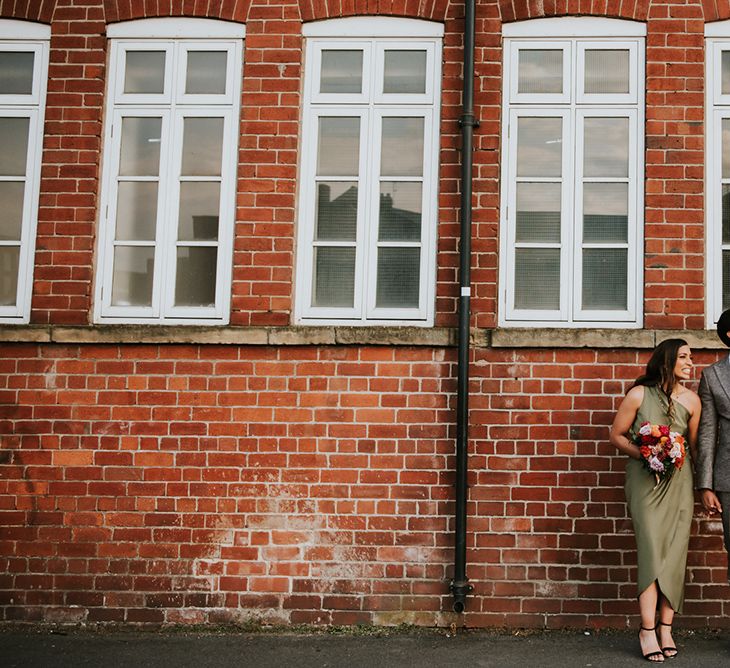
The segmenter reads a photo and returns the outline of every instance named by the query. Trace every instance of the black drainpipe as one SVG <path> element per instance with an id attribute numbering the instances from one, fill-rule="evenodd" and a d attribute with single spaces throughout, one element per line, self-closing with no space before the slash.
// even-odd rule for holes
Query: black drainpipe
<path id="1" fill-rule="evenodd" d="M 461 193 L 460 244 L 460 287 L 459 310 L 458 360 L 457 411 L 456 470 L 455 543 L 454 575 L 451 585 L 454 612 L 460 613 L 464 612 L 466 595 L 473 590 L 466 576 L 467 465 L 468 423 L 469 344 L 470 334 L 470 272 L 471 250 L 473 129 L 479 125 L 473 114 L 474 76 L 475 0 L 465 0 L 463 94 L 463 114 L 459 121 L 462 133 Z"/>

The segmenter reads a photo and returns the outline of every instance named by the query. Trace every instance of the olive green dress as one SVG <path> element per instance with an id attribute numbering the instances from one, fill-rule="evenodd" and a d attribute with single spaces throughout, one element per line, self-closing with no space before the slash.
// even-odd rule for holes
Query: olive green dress
<path id="1" fill-rule="evenodd" d="M 662 593 L 675 611 L 682 612 L 687 554 L 694 500 L 691 462 L 687 443 L 687 455 L 682 468 L 657 484 L 655 476 L 646 470 L 640 461 L 630 457 L 627 464 L 625 489 L 627 501 L 636 537 L 638 560 L 638 589 L 639 595 L 656 580 Z M 648 421 L 653 424 L 666 425 L 669 421 L 666 398 L 659 388 L 645 386 L 643 400 L 631 430 L 633 435 L 637 433 L 642 423 Z M 686 437 L 690 415 L 689 410 L 675 400 L 673 406 L 674 415 L 670 429 Z"/>

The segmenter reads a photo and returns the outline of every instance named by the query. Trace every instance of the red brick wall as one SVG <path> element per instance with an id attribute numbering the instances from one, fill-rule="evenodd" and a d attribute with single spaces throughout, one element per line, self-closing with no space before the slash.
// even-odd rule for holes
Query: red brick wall
<path id="1" fill-rule="evenodd" d="M 2 346 L 0 505 L 0 619 L 105 622 L 231 622 L 256 617 L 272 623 L 446 623 L 451 606 L 448 583 L 452 567 L 454 351 L 379 347 L 100 346 L 26 345 Z M 636 613 L 633 538 L 623 499 L 623 458 L 614 456 L 605 436 L 625 380 L 638 374 L 644 352 L 479 350 L 474 354 L 467 575 L 476 589 L 468 601 L 465 623 L 474 626 L 623 627 Z M 698 511 L 693 529 L 684 626 L 723 625 L 723 601 L 729 596 L 719 522 L 704 519 Z"/>
<path id="2" fill-rule="evenodd" d="M 0 358 L 0 619 L 106 622 L 226 622 L 258 617 L 271 622 L 449 624 L 453 527 L 454 349 L 438 347 L 1 344 Z M 301 22 L 369 12 L 444 21 L 436 323 L 452 327 L 456 321 L 462 4 L 439 2 L 363 2 L 62 0 L 24 3 L 0 1 L 0 16 L 51 22 L 52 39 L 32 317 L 35 326 L 90 323 L 107 53 L 105 23 L 158 15 L 206 16 L 246 22 L 231 323 L 239 327 L 288 325 L 291 319 L 302 55 Z M 640 372 L 647 350 L 478 348 L 473 352 L 471 414 L 468 576 L 476 590 L 467 603 L 466 624 L 477 626 L 624 626 L 635 613 L 633 540 L 623 501 L 623 463 L 606 443 L 607 427 L 626 383 Z M 646 327 L 703 328 L 703 21 L 730 17 L 728 2 L 492 2 L 477 6 L 476 109 L 481 125 L 476 131 L 474 163 L 473 326 L 490 329 L 496 323 L 501 95 L 501 22 L 544 16 L 589 14 L 647 21 L 646 166 Z M 721 625 L 728 592 L 719 524 L 698 511 L 693 528 L 684 625 Z M 716 356 L 700 353 L 699 367 Z"/>

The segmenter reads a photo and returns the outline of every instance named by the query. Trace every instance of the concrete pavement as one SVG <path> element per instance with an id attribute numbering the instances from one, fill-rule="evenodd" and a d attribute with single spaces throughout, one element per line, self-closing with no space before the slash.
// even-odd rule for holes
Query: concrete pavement
<path id="1" fill-rule="evenodd" d="M 506 632 L 460 631 L 454 635 L 445 630 L 418 629 L 397 632 L 368 629 L 345 634 L 264 632 L 246 633 L 227 630 L 219 633 L 182 630 L 154 631 L 95 631 L 42 627 L 6 627 L 0 629 L 0 665 L 4 668 L 73 668 L 90 666 L 104 668 L 222 668 L 229 667 L 363 668 L 500 667 L 525 666 L 568 668 L 608 666 L 612 668 L 648 665 L 639 655 L 634 632 Z M 682 666 L 722 668 L 730 665 L 730 631 L 685 632 L 676 635 L 681 655 L 667 664 L 675 668 Z"/>

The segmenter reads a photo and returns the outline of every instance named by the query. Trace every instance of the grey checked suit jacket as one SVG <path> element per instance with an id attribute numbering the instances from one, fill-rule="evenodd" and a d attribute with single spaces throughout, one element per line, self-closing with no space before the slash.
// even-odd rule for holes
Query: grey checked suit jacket
<path id="1" fill-rule="evenodd" d="M 702 404 L 698 439 L 697 460 L 695 464 L 695 486 L 699 489 L 710 489 L 723 492 L 730 492 L 730 359 L 725 358 L 703 370 L 699 387 L 699 394 Z"/>

